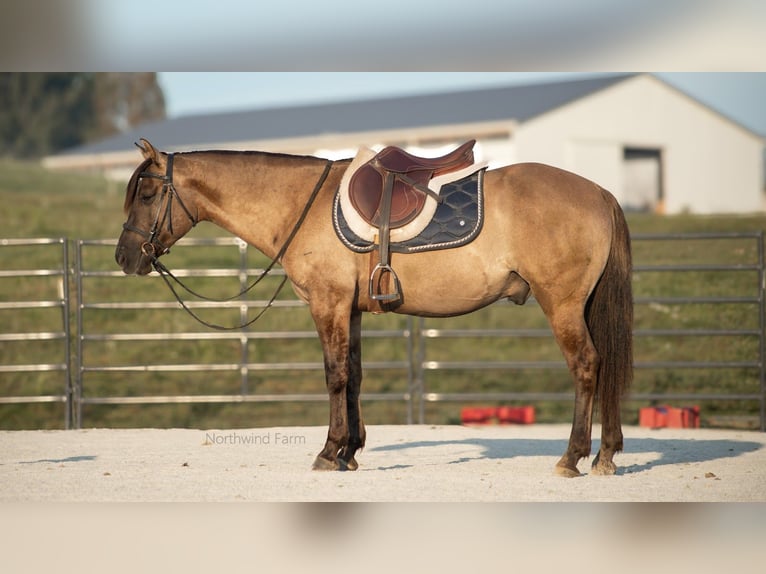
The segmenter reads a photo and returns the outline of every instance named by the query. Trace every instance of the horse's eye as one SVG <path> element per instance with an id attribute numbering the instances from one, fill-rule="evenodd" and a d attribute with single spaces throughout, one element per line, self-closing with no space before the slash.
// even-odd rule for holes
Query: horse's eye
<path id="1" fill-rule="evenodd" d="M 139 194 L 141 202 L 145 204 L 152 204 L 156 196 L 156 192 L 150 191 Z"/>

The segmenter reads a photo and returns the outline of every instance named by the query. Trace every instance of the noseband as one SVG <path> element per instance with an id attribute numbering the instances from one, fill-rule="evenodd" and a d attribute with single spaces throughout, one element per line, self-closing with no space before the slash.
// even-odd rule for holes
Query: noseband
<path id="1" fill-rule="evenodd" d="M 162 180 L 163 184 L 156 215 L 151 229 L 147 232 L 125 222 L 122 229 L 136 233 L 147 240 L 141 245 L 141 252 L 154 261 L 162 255 L 169 252 L 169 248 L 164 246 L 157 238 L 161 227 L 166 220 L 169 233 L 173 236 L 172 211 L 172 204 L 174 197 L 192 223 L 192 228 L 199 222 L 186 206 L 175 188 L 173 181 L 173 174 L 174 154 L 170 152 L 167 156 L 166 174 L 162 175 L 146 171 L 140 173 L 138 178 L 152 178 Z M 163 200 L 167 196 L 163 216 Z"/>

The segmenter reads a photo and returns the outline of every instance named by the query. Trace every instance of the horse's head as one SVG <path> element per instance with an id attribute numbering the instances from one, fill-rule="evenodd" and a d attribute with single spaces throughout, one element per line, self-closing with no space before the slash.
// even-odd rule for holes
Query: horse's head
<path id="1" fill-rule="evenodd" d="M 127 217 L 115 253 L 115 259 L 126 274 L 146 275 L 151 271 L 153 261 L 168 251 L 171 246 L 188 232 L 197 222 L 197 208 L 190 193 L 180 197 L 174 182 L 174 154 L 159 153 L 147 140 L 141 139 L 141 144 L 137 144 L 145 159 L 133 173 L 128 183 L 124 207 Z"/>

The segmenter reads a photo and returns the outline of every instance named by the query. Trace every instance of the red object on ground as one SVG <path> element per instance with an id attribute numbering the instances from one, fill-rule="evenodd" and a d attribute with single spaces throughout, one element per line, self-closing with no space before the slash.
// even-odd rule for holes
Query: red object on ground
<path id="1" fill-rule="evenodd" d="M 503 406 L 497 408 L 497 418 L 500 423 L 529 424 L 533 424 L 535 421 L 535 410 L 533 406 L 511 407 L 507 406 Z"/>
<path id="2" fill-rule="evenodd" d="M 508 424 L 533 424 L 535 421 L 535 411 L 533 406 L 512 407 L 508 406 L 503 406 L 499 407 L 464 407 L 461 411 L 461 424 L 491 424 L 495 423 Z"/>
<path id="3" fill-rule="evenodd" d="M 665 405 L 667 406 L 647 407 L 639 409 L 639 426 L 654 428 L 699 428 L 700 424 L 699 417 L 700 410 L 699 406 L 677 408 Z"/>
<path id="4" fill-rule="evenodd" d="M 464 407 L 461 411 L 461 422 L 464 424 L 489 424 L 495 416 L 496 408 L 492 407 Z"/>

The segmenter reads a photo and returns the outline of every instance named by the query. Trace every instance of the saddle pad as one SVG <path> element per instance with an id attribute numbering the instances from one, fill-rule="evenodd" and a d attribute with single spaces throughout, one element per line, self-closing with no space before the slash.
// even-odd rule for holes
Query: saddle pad
<path id="1" fill-rule="evenodd" d="M 360 215 L 356 211 L 350 197 L 349 186 L 352 178 L 359 168 L 374 158 L 377 152 L 362 146 L 342 177 L 338 192 L 341 212 L 343 212 L 347 227 L 359 238 L 373 244 L 379 228 L 370 224 Z M 425 200 L 423 207 L 419 214 L 407 224 L 390 230 L 390 243 L 400 243 L 415 237 L 423 231 L 434 216 L 438 203 L 434 198 L 429 196 Z M 432 178 L 428 183 L 429 189 L 438 195 L 445 184 L 462 179 L 487 166 L 486 162 L 471 165 L 461 170 L 445 174 Z"/>
<path id="2" fill-rule="evenodd" d="M 486 166 L 472 174 L 441 186 L 440 196 L 444 198 L 442 202 L 437 204 L 432 218 L 418 235 L 403 241 L 395 241 L 392 235 L 390 246 L 392 252 L 409 253 L 458 247 L 466 244 L 473 240 L 480 232 L 483 224 L 483 182 Z M 333 205 L 333 220 L 336 233 L 343 244 L 353 251 L 361 253 L 369 252 L 375 249 L 375 243 L 358 235 L 350 228 L 344 215 L 345 206 L 341 203 L 341 194 L 337 192 Z"/>

